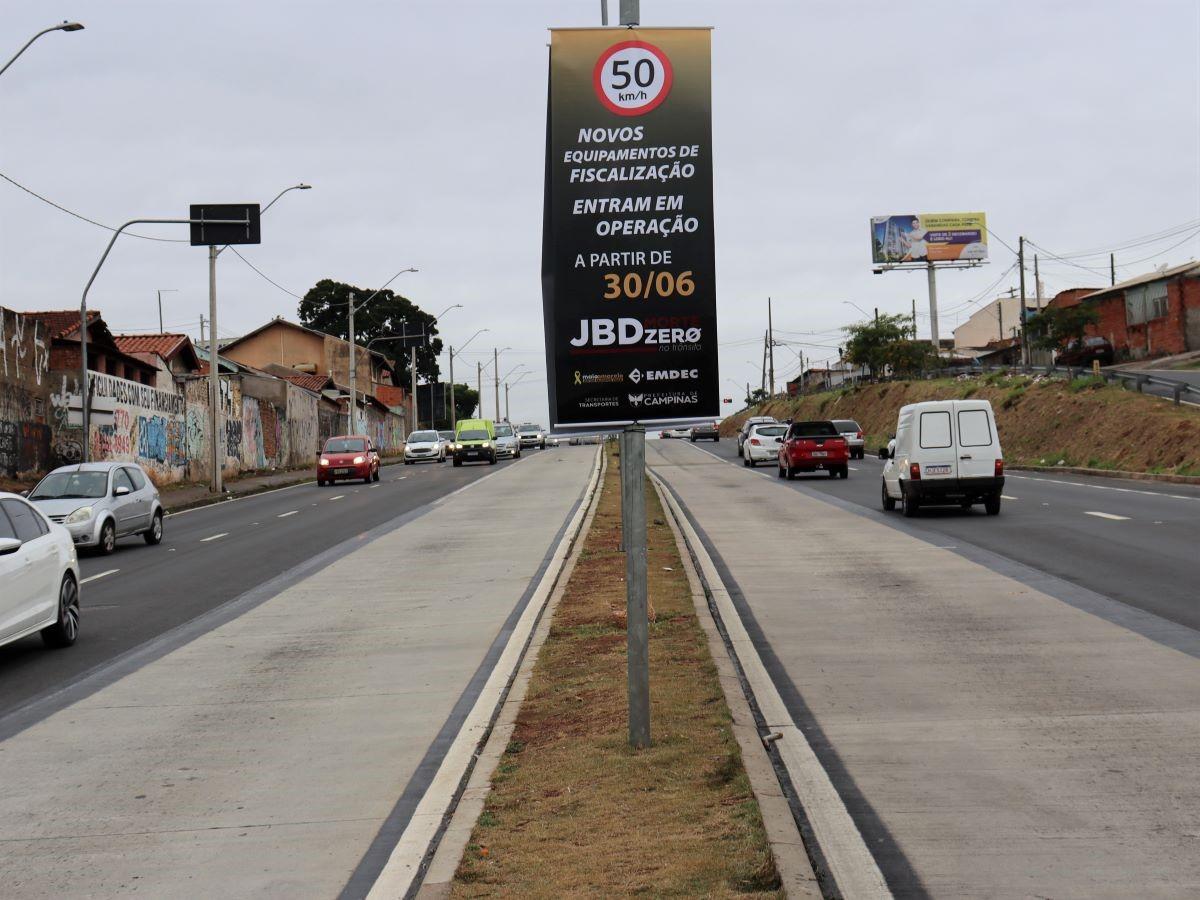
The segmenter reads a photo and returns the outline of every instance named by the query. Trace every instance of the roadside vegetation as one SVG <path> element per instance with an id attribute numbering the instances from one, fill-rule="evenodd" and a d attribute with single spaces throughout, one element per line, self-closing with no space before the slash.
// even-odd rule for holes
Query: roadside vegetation
<path id="1" fill-rule="evenodd" d="M 1200 475 L 1200 408 L 1184 405 L 1177 407 L 1168 401 L 1104 383 L 1103 379 L 1089 376 L 1072 380 L 995 373 L 985 376 L 889 382 L 771 401 L 731 416 L 722 423 L 722 434 L 734 434 L 746 416 L 767 414 L 792 419 L 855 418 L 864 428 L 869 453 L 875 451 L 893 433 L 900 406 L 924 400 L 976 398 L 992 402 L 1006 459 L 1014 465 L 1074 466 L 1135 472 Z"/>
<path id="2" fill-rule="evenodd" d="M 671 532 L 654 491 L 647 485 L 652 747 L 634 752 L 627 744 L 624 556 L 620 551 L 619 461 L 610 447 L 609 467 L 595 518 L 537 661 L 512 739 L 493 776 L 491 792 L 457 872 L 452 894 L 459 897 L 514 896 L 781 896 L 779 881 L 760 816 L 731 727 L 731 720 Z"/>

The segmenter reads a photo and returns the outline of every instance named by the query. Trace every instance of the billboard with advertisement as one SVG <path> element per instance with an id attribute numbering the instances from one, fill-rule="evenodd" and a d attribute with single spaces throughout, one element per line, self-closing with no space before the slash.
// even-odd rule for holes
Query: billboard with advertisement
<path id="1" fill-rule="evenodd" d="M 987 234 L 985 213 L 917 214 L 883 216 L 871 218 L 872 246 L 872 262 L 877 265 L 955 261 L 982 261 L 987 259 Z"/>
<path id="2" fill-rule="evenodd" d="M 611 29 L 553 29 L 550 54 L 542 269 L 543 301 L 551 428 L 559 429 L 707 419 L 719 415 L 711 148 L 710 30 L 706 29 Z"/>

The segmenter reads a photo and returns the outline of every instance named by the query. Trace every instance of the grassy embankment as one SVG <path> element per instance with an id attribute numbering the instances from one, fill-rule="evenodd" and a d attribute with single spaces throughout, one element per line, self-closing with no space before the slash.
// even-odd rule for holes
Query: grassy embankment
<path id="1" fill-rule="evenodd" d="M 1006 460 L 1017 465 L 1060 465 L 1137 472 L 1200 475 L 1200 408 L 1184 405 L 1177 407 L 1165 400 L 1104 384 L 1103 379 L 1088 377 L 1073 381 L 995 374 L 984 377 L 876 384 L 770 402 L 758 408 L 733 415 L 723 423 L 722 434 L 733 434 L 748 414 L 768 414 L 792 419 L 854 418 L 864 427 L 869 451 L 878 448 L 894 431 L 898 409 L 905 404 L 926 400 L 976 397 L 989 400 L 994 407 Z"/>
<path id="2" fill-rule="evenodd" d="M 492 778 L 492 790 L 459 867 L 453 889 L 454 896 L 621 896 L 643 893 L 658 896 L 780 896 L 778 878 L 761 819 L 731 728 L 731 720 L 672 535 L 654 491 L 647 485 L 649 593 L 653 611 L 650 628 L 652 747 L 636 752 L 627 745 L 624 556 L 620 551 L 620 489 L 616 455 L 612 455 L 595 519 L 540 652 L 512 738 Z"/>

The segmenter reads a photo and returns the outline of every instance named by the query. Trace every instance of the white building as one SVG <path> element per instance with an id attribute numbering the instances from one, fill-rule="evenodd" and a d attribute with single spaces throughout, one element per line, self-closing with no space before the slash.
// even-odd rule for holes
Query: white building
<path id="1" fill-rule="evenodd" d="M 992 301 L 972 314 L 968 320 L 954 329 L 954 350 L 985 348 L 990 342 L 1012 338 L 1020 333 L 1020 307 L 1021 301 L 1019 297 L 1002 296 Z M 1032 297 L 1026 297 L 1026 312 L 1031 315 L 1038 311 L 1038 301 Z"/>

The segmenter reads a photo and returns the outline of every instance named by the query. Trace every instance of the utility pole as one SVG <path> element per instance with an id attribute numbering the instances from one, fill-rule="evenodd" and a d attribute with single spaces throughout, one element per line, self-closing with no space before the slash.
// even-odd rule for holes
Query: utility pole
<path id="1" fill-rule="evenodd" d="M 1028 351 L 1028 343 L 1026 339 L 1026 324 L 1027 320 L 1024 253 L 1024 238 L 1020 235 L 1018 256 L 1020 289 L 1020 318 L 1021 352 L 1022 364 L 1027 367 L 1030 363 Z"/>
<path id="2" fill-rule="evenodd" d="M 1043 286 L 1040 279 L 1038 254 L 1034 254 L 1034 270 L 1035 284 L 1036 304 L 1039 314 L 1042 308 L 1043 290 Z"/>
<path id="3" fill-rule="evenodd" d="M 1115 285 L 1115 253 L 1110 253 L 1110 286 Z"/>
<path id="4" fill-rule="evenodd" d="M 483 413 L 482 400 L 482 364 L 477 361 L 477 390 L 479 413 L 481 418 Z"/>
<path id="5" fill-rule="evenodd" d="M 417 349 L 415 345 L 410 348 L 411 401 L 412 417 L 409 428 L 410 432 L 419 428 L 417 396 Z M 432 402 L 431 404 L 431 422 L 433 417 Z"/>
<path id="6" fill-rule="evenodd" d="M 509 384 L 506 382 L 504 386 L 505 390 L 505 421 L 510 421 L 509 406 Z"/>
<path id="7" fill-rule="evenodd" d="M 916 301 L 914 297 L 912 300 L 912 318 L 911 322 L 912 328 L 912 337 L 915 342 L 917 338 L 916 311 Z"/>
<path id="8" fill-rule="evenodd" d="M 205 338 L 205 318 L 202 313 L 199 318 L 200 336 L 200 344 L 204 346 Z"/>
<path id="9" fill-rule="evenodd" d="M 500 381 L 498 365 L 498 351 L 494 346 L 494 355 L 493 359 L 494 373 L 494 397 L 495 403 L 496 419 L 500 420 L 499 393 L 499 389 Z"/>
<path id="10" fill-rule="evenodd" d="M 874 323 L 877 328 L 879 321 L 879 317 L 878 308 L 874 306 Z"/>
<path id="11" fill-rule="evenodd" d="M 453 367 L 454 355 L 454 350 L 451 345 L 449 348 L 449 379 L 450 383 L 449 396 L 450 403 L 449 418 L 452 430 L 456 430 L 457 419 L 456 408 L 454 393 L 454 371 Z"/>
<path id="12" fill-rule="evenodd" d="M 773 352 L 774 348 L 772 306 L 772 302 L 770 297 L 768 297 L 768 330 L 769 372 L 770 396 L 774 396 L 775 379 L 774 356 Z"/>
<path id="13" fill-rule="evenodd" d="M 1003 313 L 1002 299 L 997 299 L 996 303 L 997 307 L 999 334 L 999 340 L 1004 340 Z"/>
<path id="14" fill-rule="evenodd" d="M 356 404 L 356 371 L 355 348 L 355 292 L 349 292 L 348 313 L 349 353 L 348 359 L 349 373 L 350 403 L 347 430 L 349 434 L 358 434 L 357 423 L 358 419 Z"/>
<path id="15" fill-rule="evenodd" d="M 768 332 L 764 332 L 763 358 L 760 389 L 764 395 L 766 393 L 766 379 L 767 357 Z"/>

